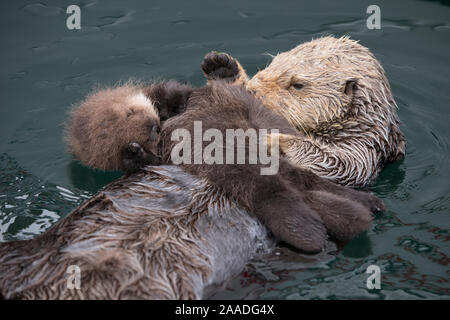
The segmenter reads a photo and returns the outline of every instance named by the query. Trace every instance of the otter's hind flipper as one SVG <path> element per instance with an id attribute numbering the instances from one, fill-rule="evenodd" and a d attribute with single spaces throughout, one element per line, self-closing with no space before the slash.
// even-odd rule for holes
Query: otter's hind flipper
<path id="1" fill-rule="evenodd" d="M 358 202 L 350 200 L 328 192 L 322 191 L 310 191 L 305 193 L 304 199 L 308 206 L 320 215 L 329 235 L 340 241 L 348 241 L 369 229 L 372 221 L 372 217 L 371 213 L 368 209 Z"/>
<path id="2" fill-rule="evenodd" d="M 305 191 L 303 190 L 323 191 L 331 193 L 350 200 L 358 202 L 373 212 L 379 212 L 384 210 L 385 208 L 383 201 L 370 193 L 357 190 L 334 183 L 327 179 L 323 178 L 312 172 L 298 168 L 299 167 L 289 166 L 283 175 L 286 178 L 295 186 L 300 190 Z"/>
<path id="3" fill-rule="evenodd" d="M 319 252 L 324 248 L 327 237 L 327 231 L 320 216 L 306 205 L 299 194 L 287 192 L 286 193 L 274 195 L 273 198 L 269 198 L 264 201 L 255 209 L 255 213 L 258 217 L 276 237 L 290 245 L 304 252 L 311 253 L 315 253 Z"/>

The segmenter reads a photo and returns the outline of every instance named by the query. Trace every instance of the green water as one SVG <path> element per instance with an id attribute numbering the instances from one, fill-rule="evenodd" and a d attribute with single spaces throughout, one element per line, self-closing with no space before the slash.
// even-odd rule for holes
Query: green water
<path id="1" fill-rule="evenodd" d="M 121 173 L 102 173 L 85 168 L 76 163 L 66 151 L 62 137 L 64 120 L 70 105 L 78 101 L 97 84 L 112 84 L 131 77 L 141 79 L 173 78 L 200 86 L 204 84 L 200 63 L 205 53 L 212 50 L 228 52 L 240 60 L 250 75 L 265 67 L 269 60 L 268 55 L 287 50 L 300 43 L 325 34 L 349 35 L 371 49 L 386 69 L 399 109 L 399 114 L 407 141 L 406 160 L 387 167 L 371 190 L 385 201 L 387 210 L 376 218 L 372 229 L 349 244 L 336 255 L 324 254 L 319 257 L 307 257 L 282 248 L 262 261 L 255 261 L 225 289 L 215 294 L 212 298 L 266 298 L 299 299 L 352 298 L 382 299 L 397 298 L 450 298 L 449 240 L 450 216 L 449 160 L 450 112 L 450 1 L 376 1 L 381 9 L 381 30 L 367 30 L 366 25 L 366 9 L 371 1 L 315 1 L 308 3 L 293 1 L 100 1 L 3 1 L 0 7 L 0 103 L 0 240 L 27 239 L 41 233 L 109 181 L 119 177 Z M 81 32 L 66 29 L 66 7 L 77 3 L 81 8 Z M 381 290 L 367 290 L 365 269 L 372 264 L 380 266 L 382 273 Z"/>

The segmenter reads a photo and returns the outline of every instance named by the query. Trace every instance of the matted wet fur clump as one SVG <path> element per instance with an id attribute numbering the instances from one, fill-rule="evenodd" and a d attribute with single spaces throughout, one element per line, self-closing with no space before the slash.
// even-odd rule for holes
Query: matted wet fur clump
<path id="1" fill-rule="evenodd" d="M 355 187 L 362 187 L 371 183 L 386 164 L 401 159 L 405 152 L 405 143 L 390 86 L 384 71 L 379 62 L 368 49 L 348 37 L 336 38 L 329 36 L 306 42 L 289 51 L 274 56 L 270 65 L 249 79 L 239 62 L 228 55 L 213 52 L 205 56 L 202 67 L 208 80 L 225 79 L 232 83 L 244 86 L 263 102 L 265 106 L 286 118 L 302 136 L 279 135 L 280 149 L 292 163 L 338 183 Z"/>

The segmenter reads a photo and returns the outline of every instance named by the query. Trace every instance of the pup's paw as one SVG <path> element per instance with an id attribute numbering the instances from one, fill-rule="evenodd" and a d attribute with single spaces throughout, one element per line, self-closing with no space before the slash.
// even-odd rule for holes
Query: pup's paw
<path id="1" fill-rule="evenodd" d="M 224 79 L 235 80 L 239 73 L 239 68 L 237 63 L 235 59 L 226 53 L 219 53 L 214 51 L 209 53 L 205 56 L 203 61 L 201 67 L 206 76 L 208 80 Z"/>
<path id="2" fill-rule="evenodd" d="M 135 157 L 137 158 L 142 157 L 145 155 L 145 151 L 138 143 L 134 142 L 132 142 L 127 145 L 125 153 L 131 157 Z"/>
<path id="3" fill-rule="evenodd" d="M 162 163 L 161 158 L 153 154 L 152 152 L 148 152 L 143 149 L 142 146 L 135 142 L 131 142 L 121 151 L 122 161 L 122 170 L 129 174 L 139 171 L 142 168 L 147 165 L 159 165 Z"/>

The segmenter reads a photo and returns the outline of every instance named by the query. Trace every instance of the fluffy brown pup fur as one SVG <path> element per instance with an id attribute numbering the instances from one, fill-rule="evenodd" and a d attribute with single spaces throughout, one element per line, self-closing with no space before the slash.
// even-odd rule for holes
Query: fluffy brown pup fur
<path id="1" fill-rule="evenodd" d="M 339 186 L 303 169 L 294 167 L 285 160 L 280 158 L 279 171 L 276 175 L 260 175 L 261 164 L 205 164 L 180 164 L 186 171 L 206 181 L 214 187 L 224 191 L 226 196 L 257 216 L 278 238 L 303 251 L 316 252 L 322 250 L 328 234 L 342 241 L 347 241 L 368 228 L 371 221 L 371 210 L 378 211 L 383 208 L 382 202 L 374 196 Z M 171 152 L 178 141 L 172 141 L 172 133 L 178 129 L 186 130 L 194 137 L 194 121 L 202 121 L 202 130 L 215 129 L 225 135 L 227 129 L 257 130 L 262 129 L 276 129 L 285 134 L 295 134 L 287 121 L 266 108 L 245 89 L 222 82 L 211 82 L 209 86 L 189 91 L 185 112 L 167 120 L 163 126 L 160 146 L 163 163 L 171 164 Z M 222 154 L 229 152 L 226 145 L 222 145 Z M 249 145 L 245 144 L 247 160 L 249 155 Z M 190 148 L 191 158 L 194 159 L 194 148 Z M 140 153 L 136 153 L 136 159 L 141 162 Z M 209 144 L 203 141 L 204 149 Z"/>
<path id="2" fill-rule="evenodd" d="M 122 170 L 129 165 L 122 162 L 122 151 L 133 141 L 137 142 L 148 151 L 150 155 L 156 154 L 160 131 L 160 121 L 157 109 L 152 102 L 143 93 L 140 87 L 130 83 L 123 86 L 112 88 L 108 88 L 92 93 L 80 104 L 72 110 L 66 132 L 66 138 L 69 149 L 81 162 L 87 166 L 103 170 Z M 157 163 L 157 157 L 152 161 Z"/>
<path id="3" fill-rule="evenodd" d="M 232 83 L 244 86 L 263 102 L 265 106 L 286 118 L 301 136 L 279 135 L 280 149 L 292 163 L 340 184 L 356 187 L 362 187 L 372 182 L 387 163 L 401 159 L 405 152 L 405 141 L 400 129 L 394 98 L 383 68 L 367 48 L 348 38 L 323 37 L 304 43 L 289 51 L 276 55 L 269 66 L 257 73 L 253 78 L 249 79 L 239 62 L 228 55 L 213 52 L 205 56 L 202 67 L 208 80 L 225 79 Z"/>
<path id="4" fill-rule="evenodd" d="M 158 146 L 160 135 L 160 126 L 168 118 L 184 111 L 186 101 L 192 89 L 189 85 L 183 84 L 173 81 L 168 81 L 149 85 L 134 84 L 130 82 L 122 86 L 93 91 L 84 101 L 72 108 L 66 129 L 66 140 L 70 151 L 80 162 L 89 167 L 104 170 L 122 170 L 128 173 L 136 172 L 147 163 L 160 164 L 158 153 Z"/>

